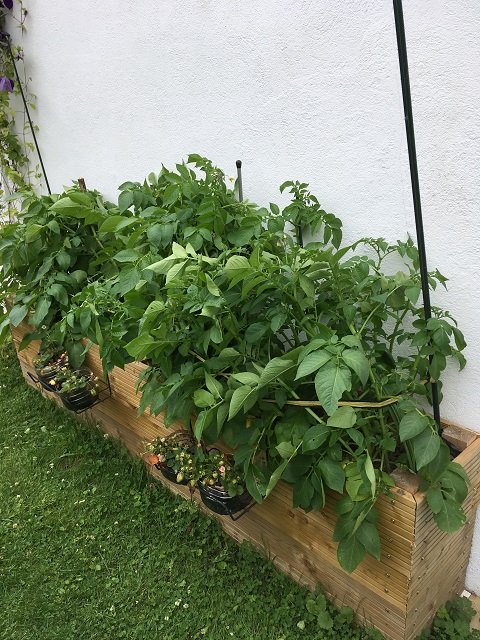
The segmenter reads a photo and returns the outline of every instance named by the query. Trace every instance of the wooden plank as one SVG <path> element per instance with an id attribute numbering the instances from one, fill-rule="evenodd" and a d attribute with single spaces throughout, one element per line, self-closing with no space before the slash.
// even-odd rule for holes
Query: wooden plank
<path id="1" fill-rule="evenodd" d="M 473 443 L 479 434 L 454 425 L 447 427 L 443 430 L 442 435 L 443 439 L 452 444 L 455 449 L 459 451 L 463 451 Z"/>
<path id="2" fill-rule="evenodd" d="M 420 479 L 418 475 L 411 472 L 405 469 L 395 469 L 391 474 L 395 482 L 396 486 L 403 489 L 408 493 L 413 495 L 418 492 L 420 483 Z"/>

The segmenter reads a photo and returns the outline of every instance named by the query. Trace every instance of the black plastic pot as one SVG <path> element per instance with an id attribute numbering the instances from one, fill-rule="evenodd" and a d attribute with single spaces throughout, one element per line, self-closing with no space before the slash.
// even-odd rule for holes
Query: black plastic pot
<path id="1" fill-rule="evenodd" d="M 173 483 L 181 485 L 187 485 L 188 481 L 184 479 L 180 482 L 177 481 L 177 474 L 172 468 L 168 466 L 163 463 L 158 463 L 154 465 L 162 474 L 168 480 Z"/>
<path id="2" fill-rule="evenodd" d="M 207 508 L 220 515 L 232 515 L 244 509 L 250 504 L 252 499 L 250 495 L 246 490 L 242 495 L 231 496 L 221 488 L 217 486 L 211 486 L 200 483 L 198 486 L 202 501 Z"/>
<path id="3" fill-rule="evenodd" d="M 41 370 L 35 369 L 39 384 L 47 391 L 52 392 L 57 390 L 57 385 L 53 386 L 49 384 L 51 380 L 55 379 L 58 373 L 58 369 L 42 375 Z"/>
<path id="4" fill-rule="evenodd" d="M 92 389 L 88 384 L 84 387 L 67 393 L 60 393 L 59 395 L 65 407 L 70 410 L 77 412 L 83 411 L 93 405 L 97 401 L 98 395 L 96 389 L 92 395 Z"/>

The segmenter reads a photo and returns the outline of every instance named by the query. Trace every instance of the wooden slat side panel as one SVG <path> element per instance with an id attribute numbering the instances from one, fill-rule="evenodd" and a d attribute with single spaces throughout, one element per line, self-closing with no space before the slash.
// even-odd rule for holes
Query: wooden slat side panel
<path id="1" fill-rule="evenodd" d="M 480 439 L 477 439 L 458 456 L 455 461 L 463 466 L 471 481 L 471 486 L 464 506 L 467 517 L 467 525 L 452 535 L 439 530 L 433 519 L 424 494 L 415 495 L 418 507 L 415 536 L 415 544 L 412 556 L 412 579 L 408 599 L 408 609 L 406 629 L 406 640 L 414 640 L 423 629 L 430 624 L 438 608 L 448 600 L 462 592 L 465 578 L 473 534 L 475 513 L 480 493 Z"/>
<path id="2" fill-rule="evenodd" d="M 412 583 L 412 599 L 408 602 L 409 612 L 407 623 L 407 639 L 415 639 L 422 630 L 430 624 L 436 612 L 440 606 L 450 599 L 461 594 L 464 588 L 465 576 L 473 534 L 474 523 L 472 519 L 468 524 L 464 526 L 459 534 L 454 534 L 455 538 L 449 546 L 440 548 L 437 557 L 427 564 L 427 559 L 421 569 L 414 570 L 414 579 Z"/>

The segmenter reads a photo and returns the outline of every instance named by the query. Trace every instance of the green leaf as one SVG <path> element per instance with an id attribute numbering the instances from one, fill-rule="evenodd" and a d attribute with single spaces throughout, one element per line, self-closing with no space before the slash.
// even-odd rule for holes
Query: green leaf
<path id="1" fill-rule="evenodd" d="M 134 202 L 134 193 L 131 191 L 125 191 L 120 194 L 118 200 L 119 210 L 122 214 L 131 207 Z"/>
<path id="2" fill-rule="evenodd" d="M 234 373 L 231 377 L 239 382 L 244 385 L 257 385 L 259 381 L 259 377 L 257 374 L 249 372 L 242 372 L 238 373 Z"/>
<path id="3" fill-rule="evenodd" d="M 406 287 L 405 290 L 405 294 L 408 300 L 414 305 L 417 303 L 421 291 L 421 287 L 417 285 L 413 285 L 415 286 Z"/>
<path id="4" fill-rule="evenodd" d="M 327 457 L 320 459 L 317 465 L 326 484 L 329 488 L 341 494 L 343 493 L 345 481 L 345 474 L 341 462 L 337 462 Z"/>
<path id="5" fill-rule="evenodd" d="M 238 229 L 229 232 L 227 236 L 228 241 L 233 245 L 237 247 L 240 247 L 250 242 L 251 239 L 255 232 L 255 226 L 242 227 Z"/>
<path id="6" fill-rule="evenodd" d="M 443 495 L 441 489 L 437 487 L 431 487 L 426 494 L 428 504 L 431 510 L 435 514 L 437 514 L 443 509 L 444 503 Z"/>
<path id="7" fill-rule="evenodd" d="M 236 349 L 229 347 L 222 349 L 218 356 L 219 358 L 228 362 L 232 360 L 237 358 L 240 354 Z"/>
<path id="8" fill-rule="evenodd" d="M 53 258 L 50 256 L 44 260 L 42 264 L 37 271 L 34 282 L 39 282 L 52 268 Z M 70 263 L 70 260 L 67 253 L 63 252 L 63 254 L 68 258 L 67 269 Z"/>
<path id="9" fill-rule="evenodd" d="M 284 324 L 286 321 L 288 316 L 285 312 L 281 312 L 281 313 L 276 314 L 271 318 L 270 325 L 272 331 L 276 333 Z M 242 294 L 243 296 L 243 292 L 242 290 Z"/>
<path id="10" fill-rule="evenodd" d="M 58 283 L 54 283 L 48 288 L 47 293 L 55 298 L 59 303 L 65 307 L 69 307 L 69 300 L 67 292 L 64 286 Z"/>
<path id="11" fill-rule="evenodd" d="M 304 453 L 310 451 L 316 450 L 323 444 L 324 444 L 329 437 L 331 432 L 327 425 L 323 424 L 318 424 L 310 427 L 303 437 L 302 450 Z"/>
<path id="12" fill-rule="evenodd" d="M 205 379 L 206 385 L 208 389 L 213 396 L 219 400 L 222 396 L 223 388 L 221 383 L 217 380 L 207 371 L 205 371 Z"/>
<path id="13" fill-rule="evenodd" d="M 80 284 L 85 280 L 87 279 L 87 274 L 85 271 L 81 270 L 76 270 L 71 273 L 70 276 L 74 278 L 77 283 Z"/>
<path id="14" fill-rule="evenodd" d="M 57 262 L 61 269 L 65 271 L 70 267 L 71 263 L 71 259 L 69 254 L 64 251 L 62 251 L 57 254 L 56 259 Z"/>
<path id="15" fill-rule="evenodd" d="M 154 272 L 157 274 L 161 274 L 165 275 L 176 261 L 176 257 L 172 255 L 165 258 L 146 267 L 145 268 Z"/>
<path id="16" fill-rule="evenodd" d="M 270 477 L 265 493 L 265 498 L 268 497 L 280 479 L 290 460 L 291 459 L 285 459 L 274 471 Z"/>
<path id="17" fill-rule="evenodd" d="M 349 436 L 355 443 L 359 447 L 363 448 L 365 440 L 363 433 L 357 429 L 352 428 L 347 430 Z M 392 443 L 390 444 L 390 448 L 385 450 L 393 451 L 395 450 L 396 442 L 392 437 Z M 386 449 L 386 439 L 384 439 L 382 446 Z"/>
<path id="18" fill-rule="evenodd" d="M 281 458 L 286 459 L 290 458 L 293 454 L 295 452 L 295 448 L 293 444 L 290 442 L 285 441 L 280 443 L 275 447 L 279 454 Z"/>
<path id="19" fill-rule="evenodd" d="M 426 429 L 430 427 L 430 419 L 425 414 L 421 413 L 417 410 L 414 410 L 404 415 L 399 424 L 399 433 L 400 441 L 404 442 L 420 434 Z"/>
<path id="20" fill-rule="evenodd" d="M 217 433 L 220 434 L 220 432 L 225 423 L 226 419 L 227 419 L 229 406 L 227 402 L 224 402 L 218 407 L 217 412 Z"/>
<path id="21" fill-rule="evenodd" d="M 252 269 L 246 257 L 237 255 L 230 257 L 225 265 L 224 270 L 227 276 L 230 280 L 244 273 L 251 271 Z"/>
<path id="22" fill-rule="evenodd" d="M 238 388 L 233 393 L 230 403 L 229 413 L 228 420 L 232 419 L 240 410 L 244 405 L 247 399 L 253 390 L 250 386 L 246 385 Z"/>
<path id="23" fill-rule="evenodd" d="M 345 496 L 337 502 L 335 509 L 339 515 L 345 515 L 349 514 L 352 510 L 354 506 L 353 502 L 349 496 Z"/>
<path id="24" fill-rule="evenodd" d="M 449 471 L 456 474 L 461 478 L 462 478 L 467 486 L 470 486 L 470 480 L 467 474 L 462 466 L 458 463 L 452 461 L 449 465 Z"/>
<path id="25" fill-rule="evenodd" d="M 249 465 L 246 471 L 245 476 L 245 484 L 248 491 L 252 497 L 257 503 L 261 503 L 263 500 L 263 496 L 261 492 L 261 486 L 259 487 L 255 473 L 255 468 L 251 465 Z"/>
<path id="26" fill-rule="evenodd" d="M 80 218 L 84 218 L 92 209 L 91 203 L 87 206 L 74 201 L 68 197 L 64 197 L 57 200 L 50 208 L 51 211 L 57 212 L 62 215 L 66 216 L 70 216 Z"/>
<path id="27" fill-rule="evenodd" d="M 346 538 L 340 541 L 337 551 L 337 558 L 342 568 L 349 573 L 352 573 L 364 559 L 366 554 L 366 550 L 363 544 L 354 536 L 350 538 Z"/>
<path id="28" fill-rule="evenodd" d="M 83 363 L 85 355 L 85 348 L 82 342 L 78 341 L 77 342 L 71 343 L 67 346 L 67 351 L 70 365 L 74 369 L 79 369 Z"/>
<path id="29" fill-rule="evenodd" d="M 443 508 L 436 514 L 434 514 L 434 519 L 437 525 L 441 530 L 449 533 L 453 533 L 462 527 L 466 521 L 466 516 L 461 506 L 454 500 L 448 497 L 444 501 Z"/>
<path id="30" fill-rule="evenodd" d="M 41 325 L 42 321 L 44 320 L 48 313 L 51 305 L 51 300 L 44 297 L 40 297 L 37 303 L 34 314 L 31 316 L 30 323 L 37 327 Z"/>
<path id="31" fill-rule="evenodd" d="M 462 332 L 457 328 L 456 327 L 452 327 L 452 331 L 457 349 L 461 351 L 461 350 L 465 349 L 466 345 L 466 342 Z"/>
<path id="32" fill-rule="evenodd" d="M 155 316 L 156 316 L 163 311 L 165 305 L 163 301 L 157 300 L 153 300 L 149 305 L 145 311 L 144 315 L 148 317 Z"/>
<path id="33" fill-rule="evenodd" d="M 438 481 L 441 477 L 453 463 L 450 463 L 450 451 L 446 443 L 442 441 L 438 454 L 435 457 L 422 471 L 422 477 L 428 480 L 432 484 Z"/>
<path id="34" fill-rule="evenodd" d="M 218 326 L 214 326 L 209 330 L 209 335 L 210 341 L 216 344 L 220 344 L 222 341 L 222 334 L 220 329 Z"/>
<path id="35" fill-rule="evenodd" d="M 24 320 L 27 315 L 28 311 L 28 307 L 25 305 L 15 305 L 11 310 L 8 317 L 12 325 L 16 327 Z"/>
<path id="36" fill-rule="evenodd" d="M 166 274 L 166 281 L 165 279 L 166 284 L 167 284 L 176 278 L 176 277 L 181 275 L 186 265 L 186 261 L 182 261 L 175 264 L 170 268 Z"/>
<path id="37" fill-rule="evenodd" d="M 194 427 L 193 429 L 196 440 L 200 442 L 203 432 L 207 425 L 207 421 L 208 415 L 207 411 L 202 410 L 198 415 L 195 421 Z"/>
<path id="38" fill-rule="evenodd" d="M 301 508 L 307 511 L 311 511 L 311 504 L 315 491 L 313 486 L 308 476 L 305 476 L 293 486 L 292 506 L 295 508 Z"/>
<path id="39" fill-rule="evenodd" d="M 278 357 L 269 361 L 262 372 L 258 383 L 259 387 L 263 387 L 269 384 L 278 378 L 284 373 L 290 369 L 294 368 L 297 365 L 291 360 Z"/>
<path id="40" fill-rule="evenodd" d="M 332 354 L 326 351 L 322 350 L 318 350 L 308 354 L 302 361 L 299 365 L 295 379 L 296 380 L 300 378 L 308 375 L 318 370 L 326 364 L 332 358 Z"/>
<path id="41" fill-rule="evenodd" d="M 342 357 L 346 365 L 356 373 L 362 384 L 366 383 L 369 377 L 369 364 L 365 355 L 360 351 L 352 349 L 345 349 L 342 354 Z"/>
<path id="42" fill-rule="evenodd" d="M 253 344 L 260 340 L 263 336 L 269 329 L 269 324 L 262 322 L 254 323 L 248 327 L 245 333 L 245 339 L 247 343 Z"/>
<path id="43" fill-rule="evenodd" d="M 372 461 L 368 452 L 367 454 L 364 467 L 366 475 L 371 487 L 372 497 L 375 498 L 376 490 L 376 476 Z"/>
<path id="44" fill-rule="evenodd" d="M 128 354 L 137 361 L 141 361 L 145 359 L 148 354 L 152 351 L 155 341 L 153 337 L 147 334 L 142 334 L 135 338 L 127 344 L 125 348 Z"/>
<path id="45" fill-rule="evenodd" d="M 347 346 L 353 348 L 361 348 L 361 342 L 360 338 L 356 335 L 348 335 L 341 338 L 341 342 Z"/>
<path id="46" fill-rule="evenodd" d="M 446 489 L 451 495 L 453 492 L 453 497 L 458 501 L 456 502 L 462 503 L 466 499 L 468 492 L 469 485 L 469 481 L 454 472 L 449 468 L 441 480 L 442 487 Z"/>
<path id="47" fill-rule="evenodd" d="M 172 185 L 167 186 L 163 194 L 163 205 L 168 206 L 172 204 L 179 198 L 180 192 L 179 186 L 175 184 L 170 184 Z"/>
<path id="48" fill-rule="evenodd" d="M 163 229 L 164 225 L 160 224 L 153 224 L 147 228 L 146 234 L 148 239 L 150 243 L 158 247 L 159 245 L 163 244 Z M 173 237 L 173 232 L 172 235 Z"/>
<path id="49" fill-rule="evenodd" d="M 43 228 L 43 226 L 38 224 L 32 223 L 27 226 L 25 232 L 25 242 L 28 243 L 34 242 L 40 234 L 40 233 Z"/>
<path id="50" fill-rule="evenodd" d="M 188 257 L 188 253 L 186 249 L 182 246 L 176 242 L 173 242 L 171 247 L 172 255 L 176 258 L 186 258 Z"/>
<path id="51" fill-rule="evenodd" d="M 89 327 L 92 320 L 92 314 L 90 310 L 91 309 L 82 309 L 80 312 L 80 318 L 79 316 L 80 323 L 80 327 L 81 327 L 83 332 L 86 333 Z"/>
<path id="52" fill-rule="evenodd" d="M 379 535 L 376 526 L 371 522 L 364 520 L 357 530 L 355 535 L 358 541 L 365 547 L 366 551 L 378 560 L 381 558 L 381 544 Z"/>
<path id="53" fill-rule="evenodd" d="M 300 274 L 299 279 L 299 283 L 301 288 L 307 296 L 313 299 L 315 296 L 315 286 L 313 281 L 309 278 L 303 274 Z"/>
<path id="54" fill-rule="evenodd" d="M 127 217 L 119 215 L 112 215 L 107 218 L 102 224 L 99 229 L 99 232 L 103 233 L 112 232 L 116 232 L 136 222 L 138 218 L 132 217 Z"/>
<path id="55" fill-rule="evenodd" d="M 437 454 L 440 448 L 441 440 L 437 433 L 431 429 L 427 429 L 412 439 L 417 471 L 419 470 L 433 460 Z"/>
<path id="56" fill-rule="evenodd" d="M 212 279 L 208 274 L 205 274 L 205 276 L 207 288 L 210 294 L 220 298 L 221 294 L 221 293 L 219 289 Z"/>
<path id="57" fill-rule="evenodd" d="M 124 295 L 135 288 L 141 278 L 140 272 L 135 268 L 131 268 L 129 269 L 125 269 L 120 272 L 117 283 L 113 287 L 113 292 L 120 295 Z"/>
<path id="58" fill-rule="evenodd" d="M 210 392 L 203 389 L 197 389 L 194 393 L 194 402 L 196 406 L 202 408 L 211 407 L 215 404 L 215 400 L 214 396 Z"/>
<path id="59" fill-rule="evenodd" d="M 347 406 L 338 408 L 327 420 L 327 425 L 333 427 L 343 429 L 351 429 L 356 422 L 357 417 L 355 412 L 353 408 Z"/>
<path id="60" fill-rule="evenodd" d="M 344 392 L 351 390 L 351 377 L 350 370 L 339 363 L 328 361 L 318 372 L 315 378 L 315 388 L 318 399 L 328 415 L 332 415 L 338 408 L 338 402 L 341 398 Z"/>
<path id="61" fill-rule="evenodd" d="M 126 249 L 117 253 L 113 258 L 116 262 L 127 263 L 134 262 L 140 258 L 140 254 L 134 249 Z"/>

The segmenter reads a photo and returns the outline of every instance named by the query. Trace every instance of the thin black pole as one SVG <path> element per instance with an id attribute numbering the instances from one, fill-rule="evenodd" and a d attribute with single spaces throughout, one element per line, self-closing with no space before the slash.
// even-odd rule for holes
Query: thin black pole
<path id="1" fill-rule="evenodd" d="M 303 230 L 301 224 L 300 225 L 296 225 L 297 238 L 299 246 L 303 248 L 304 245 L 303 240 Z"/>
<path id="2" fill-rule="evenodd" d="M 431 305 L 426 254 L 423 222 L 417 160 L 414 127 L 410 86 L 407 50 L 405 34 L 402 0 L 393 0 L 398 51 L 402 90 L 405 121 L 413 199 L 418 250 L 425 320 L 431 319 Z M 432 406 L 435 420 L 440 428 L 440 414 L 438 386 L 436 381 L 431 383 L 432 399 Z"/>
<path id="3" fill-rule="evenodd" d="M 35 147 L 37 152 L 45 182 L 48 193 L 51 194 L 51 191 L 44 164 L 37 140 L 33 123 L 30 114 L 27 101 L 25 96 L 20 78 L 11 46 L 10 37 L 5 35 L 4 40 L 6 43 L 13 66 L 20 91 L 25 110 L 29 124 Z"/>
<path id="4" fill-rule="evenodd" d="M 236 161 L 237 173 L 238 197 L 239 201 L 242 202 L 243 200 L 243 193 L 242 172 L 242 163 L 241 159 Z"/>

